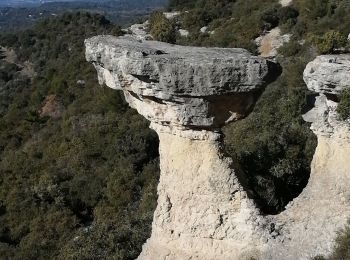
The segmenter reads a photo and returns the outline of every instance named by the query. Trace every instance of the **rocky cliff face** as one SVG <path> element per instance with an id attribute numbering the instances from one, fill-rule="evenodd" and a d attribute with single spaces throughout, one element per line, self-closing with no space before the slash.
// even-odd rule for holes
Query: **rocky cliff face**
<path id="1" fill-rule="evenodd" d="M 231 159 L 225 157 L 222 148 L 220 127 L 226 124 L 240 119 L 249 113 L 267 82 L 278 74 L 278 66 L 268 60 L 253 56 L 243 49 L 228 49 L 185 47 L 150 41 L 142 42 L 129 37 L 116 38 L 109 36 L 99 36 L 86 40 L 86 56 L 88 61 L 92 62 L 97 70 L 100 83 L 106 83 L 109 87 L 122 90 L 128 103 L 151 122 L 151 127 L 158 133 L 160 141 L 160 159 L 161 175 L 158 190 L 158 205 L 154 215 L 151 237 L 144 246 L 139 259 L 247 259 L 251 258 L 266 259 L 303 259 L 330 251 L 336 230 L 344 224 L 350 211 L 349 201 L 350 195 L 346 190 L 349 180 L 346 163 L 350 154 L 350 146 L 328 136 L 320 135 L 318 149 L 314 159 L 310 183 L 301 195 L 291 203 L 284 212 L 276 216 L 262 216 L 243 188 L 239 172 Z M 307 81 L 308 73 L 304 75 Z"/>

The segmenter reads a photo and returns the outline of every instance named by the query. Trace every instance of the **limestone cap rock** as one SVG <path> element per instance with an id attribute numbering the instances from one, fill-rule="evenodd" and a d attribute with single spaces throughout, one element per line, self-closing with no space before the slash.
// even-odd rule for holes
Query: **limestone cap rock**
<path id="1" fill-rule="evenodd" d="M 276 64 L 269 60 L 254 56 L 244 49 L 212 48 L 179 46 L 155 41 L 140 41 L 129 36 L 116 37 L 110 36 L 96 36 L 85 41 L 86 49 L 86 59 L 93 63 L 98 72 L 99 82 L 115 89 L 120 89 L 124 91 L 125 96 L 131 107 L 136 108 L 138 112 L 154 123 L 162 125 L 195 129 L 207 129 L 218 128 L 230 121 L 234 121 L 245 115 L 250 111 L 263 88 L 276 74 Z"/>
<path id="2" fill-rule="evenodd" d="M 336 95 L 346 88 L 349 88 L 350 76 L 350 54 L 344 54 L 342 55 L 323 55 L 319 56 L 307 65 L 304 71 L 304 80 L 310 90 L 319 93 L 329 94 Z"/>

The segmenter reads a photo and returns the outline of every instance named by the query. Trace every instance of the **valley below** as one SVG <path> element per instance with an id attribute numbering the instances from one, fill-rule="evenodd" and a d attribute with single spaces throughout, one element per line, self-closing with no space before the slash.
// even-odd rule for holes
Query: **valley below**
<path id="1" fill-rule="evenodd" d="M 337 260 L 350 258 L 349 228 L 350 204 L 350 157 L 350 2 L 346 0 L 335 1 L 299 0 L 286 1 L 224 0 L 118 1 L 37 2 L 33 1 L 4 3 L 0 10 L 0 259 L 102 259 L 179 260 L 188 259 Z"/>

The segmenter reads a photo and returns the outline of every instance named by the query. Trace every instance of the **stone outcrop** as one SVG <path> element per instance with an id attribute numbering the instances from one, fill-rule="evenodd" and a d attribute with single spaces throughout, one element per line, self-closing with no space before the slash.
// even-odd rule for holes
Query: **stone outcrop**
<path id="1" fill-rule="evenodd" d="M 290 203 L 285 211 L 275 217 L 276 225 L 283 226 L 282 233 L 284 241 L 283 246 L 278 247 L 271 243 L 270 247 L 274 249 L 272 254 L 294 259 L 309 259 L 317 255 L 328 255 L 332 250 L 337 231 L 344 227 L 350 215 L 350 192 L 348 188 L 350 184 L 350 126 L 348 122 L 339 120 L 336 112 L 338 93 L 350 85 L 349 71 L 350 67 L 350 55 L 325 55 L 318 57 L 307 65 L 304 74 L 304 80 L 310 90 L 316 93 L 313 108 L 304 115 L 304 120 L 310 122 L 312 131 L 317 135 L 318 143 L 312 163 L 309 183 L 300 196 Z"/>
<path id="2" fill-rule="evenodd" d="M 308 87 L 311 91 L 323 94 L 330 94 L 336 95 L 345 88 L 350 87 L 350 57 L 347 53 L 342 55 L 327 55 L 319 56 L 313 61 L 309 63 L 306 67 L 304 74 L 304 79 Z"/>
<path id="3" fill-rule="evenodd" d="M 284 227 L 284 238 L 286 242 L 274 254 L 278 253 L 282 256 L 288 256 L 292 257 L 290 248 L 298 248 L 295 252 L 295 259 L 306 259 L 318 255 L 328 255 L 332 250 L 337 231 L 345 225 L 350 215 L 350 192 L 349 188 L 350 182 L 350 133 L 349 122 L 339 120 L 336 113 L 337 97 L 340 91 L 350 86 L 349 72 L 350 68 L 350 55 L 325 55 L 318 57 L 306 66 L 304 73 L 304 79 L 309 89 L 317 93 L 313 108 L 303 116 L 306 121 L 310 122 L 312 131 L 317 135 L 318 143 L 312 163 L 309 183 L 300 196 L 288 205 L 287 210 L 276 217 L 276 222 L 283 223 Z"/>
<path id="4" fill-rule="evenodd" d="M 92 62 L 97 70 L 100 83 L 106 83 L 109 87 L 122 90 L 128 103 L 151 122 L 151 127 L 158 133 L 160 140 L 160 159 L 161 175 L 158 190 L 158 205 L 155 211 L 151 237 L 144 246 L 140 259 L 237 259 L 243 255 L 251 255 L 262 250 L 264 238 L 262 233 L 255 231 L 265 224 L 260 218 L 256 208 L 243 189 L 232 166 L 232 160 L 223 156 L 220 128 L 227 123 L 241 118 L 248 114 L 266 84 L 278 70 L 276 64 L 264 59 L 253 56 L 244 49 L 229 49 L 186 47 L 151 41 L 140 42 L 130 37 L 115 38 L 110 36 L 100 36 L 86 40 L 86 56 L 88 61 Z"/>
<path id="5" fill-rule="evenodd" d="M 283 7 L 290 6 L 292 4 L 293 0 L 279 0 L 279 2 Z"/>
<path id="6" fill-rule="evenodd" d="M 151 122 L 151 127 L 158 133 L 160 141 L 160 162 L 161 174 L 158 189 L 158 203 L 152 226 L 152 234 L 144 246 L 139 259 L 209 259 L 291 259 L 306 259 L 319 254 L 328 254 L 332 247 L 336 230 L 343 226 L 350 211 L 349 201 L 350 194 L 347 190 L 349 182 L 349 172 L 346 166 L 349 160 L 350 150 L 349 142 L 340 143 L 348 136 L 348 129 L 344 127 L 338 139 L 333 139 L 338 128 L 333 128 L 333 134 L 319 135 L 319 143 L 313 163 L 310 182 L 300 196 L 290 203 L 284 212 L 275 216 L 262 216 L 243 188 L 239 172 L 232 159 L 225 157 L 222 148 L 222 136 L 219 128 L 230 122 L 238 120 L 250 112 L 265 85 L 279 73 L 277 65 L 268 60 L 254 56 L 242 49 L 228 49 L 185 47 L 150 41 L 142 42 L 130 37 L 99 36 L 86 40 L 86 59 L 93 63 L 98 73 L 99 82 L 112 88 L 122 90 L 128 103 Z M 319 118 L 319 112 L 324 118 L 323 122 L 328 122 L 331 109 L 330 101 L 326 98 L 326 107 L 323 101 L 326 96 L 320 96 L 317 100 L 316 113 L 310 112 L 305 118 Z M 309 75 L 306 69 L 305 77 L 307 83 Z M 316 66 L 312 73 L 318 73 Z M 311 90 L 315 84 L 309 84 Z M 314 128 L 320 128 L 313 123 Z"/>
<path id="7" fill-rule="evenodd" d="M 235 49 L 203 48 L 178 46 L 152 41 L 140 42 L 131 37 L 124 37 L 116 38 L 108 36 L 99 36 L 86 41 L 87 59 L 93 62 L 98 73 L 100 84 L 104 83 L 111 88 L 123 90 L 128 103 L 140 113 L 154 124 L 162 125 L 173 131 L 173 128 L 206 130 L 218 129 L 226 123 L 236 120 L 245 115 L 250 111 L 266 82 L 271 79 L 271 67 L 275 65 L 270 61 L 253 56 L 248 52 L 242 49 Z"/>

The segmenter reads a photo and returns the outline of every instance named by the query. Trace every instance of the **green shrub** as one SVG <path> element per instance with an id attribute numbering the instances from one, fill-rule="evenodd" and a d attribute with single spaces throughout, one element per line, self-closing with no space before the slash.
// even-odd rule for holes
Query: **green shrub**
<path id="1" fill-rule="evenodd" d="M 350 88 L 345 90 L 340 94 L 340 101 L 337 108 L 337 112 L 340 118 L 340 119 L 345 120 L 350 118 Z"/>
<path id="2" fill-rule="evenodd" d="M 296 55 L 301 51 L 302 47 L 297 41 L 293 41 L 293 40 L 289 42 L 284 44 L 283 46 L 278 49 L 278 53 L 286 57 L 291 57 Z"/>
<path id="3" fill-rule="evenodd" d="M 176 39 L 176 35 L 175 24 L 171 21 L 166 18 L 162 12 L 158 11 L 152 13 L 149 19 L 149 29 L 151 34 L 155 40 L 171 43 L 175 43 Z"/>
<path id="4" fill-rule="evenodd" d="M 339 232 L 335 242 L 336 242 L 333 253 L 331 255 L 328 259 L 329 260 L 341 260 L 350 259 L 350 222 L 348 222 L 348 225 L 341 230 Z"/>
<path id="5" fill-rule="evenodd" d="M 343 33 L 336 31 L 333 30 L 326 32 L 323 36 L 319 37 L 312 36 L 312 42 L 316 45 L 317 49 L 320 54 L 328 54 L 333 53 L 337 51 L 341 48 L 342 48 L 346 47 L 347 41 L 347 40 L 346 36 L 342 34 Z"/>
<path id="6" fill-rule="evenodd" d="M 102 15 L 82 13 L 71 13 L 42 20 L 30 31 L 17 32 L 15 37 L 0 37 L 0 45 L 11 44 L 10 39 L 19 39 L 13 47 L 18 55 L 20 63 L 28 59 L 33 63 L 37 76 L 30 80 L 17 72 L 22 68 L 0 61 L 0 173 L 0 259 L 134 259 L 139 255 L 142 245 L 150 235 L 152 218 L 157 196 L 156 189 L 159 174 L 158 153 L 158 139 L 155 133 L 148 128 L 149 123 L 126 105 L 122 93 L 98 85 L 95 69 L 84 58 L 84 39 L 99 34 L 121 34 L 120 28 L 111 24 Z M 42 118 L 38 114 L 46 97 L 51 94 L 56 95 L 64 108 L 61 118 L 53 119 L 48 117 Z M 84 80 L 85 86 L 77 85 L 77 80 Z"/>

